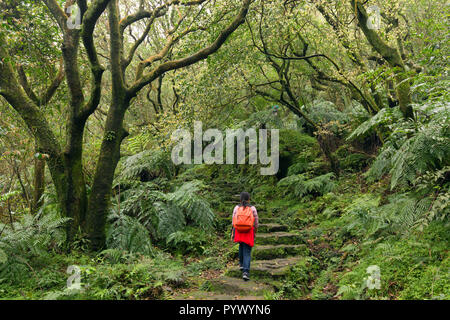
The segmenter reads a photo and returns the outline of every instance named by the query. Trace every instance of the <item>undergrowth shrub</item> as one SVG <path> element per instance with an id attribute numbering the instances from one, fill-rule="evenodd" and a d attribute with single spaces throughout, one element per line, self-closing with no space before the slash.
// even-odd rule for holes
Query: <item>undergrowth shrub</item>
<path id="1" fill-rule="evenodd" d="M 418 298 L 435 299 L 449 299 L 450 286 L 448 273 L 449 259 L 445 249 L 449 240 L 448 227 L 439 223 L 434 223 L 425 229 L 423 234 L 417 234 L 403 241 L 394 238 L 378 243 L 368 243 L 363 245 L 362 250 L 359 256 L 360 262 L 350 271 L 343 274 L 339 282 L 339 290 L 336 294 L 343 299 L 366 299 L 370 298 L 383 299 L 414 299 Z M 366 281 L 368 276 L 367 268 L 372 265 L 380 268 L 380 289 L 369 289 Z"/>
<path id="2" fill-rule="evenodd" d="M 186 285 L 186 272 L 182 261 L 173 258 L 168 255 L 161 252 L 155 252 L 153 257 L 144 256 L 132 263 L 100 263 L 96 260 L 96 264 L 91 264 L 79 266 L 81 271 L 81 285 L 79 289 L 68 289 L 54 290 L 48 293 L 44 298 L 51 300 L 86 299 L 117 300 L 126 300 L 144 299 L 153 300 L 165 298 L 168 288 L 178 288 Z"/>
<path id="3" fill-rule="evenodd" d="M 159 177 L 172 178 L 175 174 L 175 167 L 170 157 L 170 153 L 160 150 L 146 150 L 126 158 L 120 164 L 118 172 L 119 173 L 115 181 L 114 185 L 137 179 L 144 182 L 153 180 Z"/>
<path id="4" fill-rule="evenodd" d="M 70 218 L 61 218 L 58 212 L 53 211 L 48 213 L 35 215 L 25 214 L 11 225 L 0 223 L 0 279 L 14 282 L 20 280 L 20 275 L 29 272 L 33 272 L 32 265 L 44 261 L 49 257 L 51 252 L 59 252 L 64 246 L 66 237 L 64 227 Z"/>
<path id="5" fill-rule="evenodd" d="M 427 172 L 439 170 L 450 164 L 450 103 L 442 103 L 438 107 L 434 104 L 415 105 L 415 109 L 421 111 L 418 122 L 404 121 L 397 108 L 391 109 L 383 109 L 376 115 L 360 125 L 347 139 L 349 140 L 366 134 L 374 128 L 381 128 L 385 126 L 389 129 L 387 138 L 381 150 L 366 175 L 369 181 L 376 181 L 386 174 L 391 174 L 391 189 L 400 186 L 414 185 L 417 178 Z"/>
<path id="6" fill-rule="evenodd" d="M 215 220 L 215 214 L 207 200 L 200 194 L 206 186 L 201 181 L 195 180 L 183 184 L 172 193 L 165 193 L 159 190 L 158 186 L 151 182 L 141 183 L 134 188 L 122 192 L 123 201 L 115 204 L 109 217 L 110 225 L 108 235 L 108 243 L 110 248 L 118 248 L 135 252 L 149 253 L 151 245 L 150 239 L 160 244 L 172 246 L 178 240 L 184 239 L 188 242 L 189 232 L 184 233 L 186 227 L 193 226 L 210 233 L 213 229 Z M 177 234 L 170 237 L 173 233 Z"/>
<path id="7" fill-rule="evenodd" d="M 297 197 L 302 197 L 306 195 L 310 195 L 315 196 L 322 195 L 329 192 L 333 190 L 335 185 L 333 180 L 335 176 L 334 173 L 329 173 L 324 175 L 318 176 L 312 178 L 307 174 L 302 174 L 289 176 L 283 179 L 278 182 L 278 187 L 284 189 L 284 194 L 291 192 Z"/>
<path id="8" fill-rule="evenodd" d="M 310 290 L 309 285 L 310 281 L 315 278 L 318 274 L 319 270 L 319 264 L 316 258 L 312 257 L 304 257 L 293 266 L 289 271 L 286 278 L 281 281 L 277 286 L 276 295 L 279 297 L 290 299 L 297 299 L 301 297 L 306 295 Z"/>
<path id="9" fill-rule="evenodd" d="M 111 222 L 107 228 L 106 237 L 106 243 L 108 248 L 113 249 L 124 250 L 133 253 L 140 253 L 150 255 L 152 252 L 152 245 L 149 233 L 147 229 L 135 218 L 122 214 L 113 213 L 108 216 L 108 218 Z"/>
<path id="10" fill-rule="evenodd" d="M 204 253 L 206 245 L 209 243 L 207 234 L 201 230 L 196 228 L 187 228 L 186 230 L 174 232 L 169 235 L 166 240 L 166 243 L 169 249 L 173 252 L 183 255 L 187 254 L 200 255 Z"/>

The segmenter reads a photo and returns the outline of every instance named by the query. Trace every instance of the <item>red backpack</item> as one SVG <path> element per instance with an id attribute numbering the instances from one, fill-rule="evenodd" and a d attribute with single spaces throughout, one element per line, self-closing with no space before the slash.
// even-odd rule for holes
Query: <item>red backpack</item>
<path id="1" fill-rule="evenodd" d="M 235 215 L 233 219 L 233 227 L 239 232 L 245 233 L 250 231 L 252 229 L 254 222 L 254 218 L 253 213 L 250 206 L 239 206 Z"/>

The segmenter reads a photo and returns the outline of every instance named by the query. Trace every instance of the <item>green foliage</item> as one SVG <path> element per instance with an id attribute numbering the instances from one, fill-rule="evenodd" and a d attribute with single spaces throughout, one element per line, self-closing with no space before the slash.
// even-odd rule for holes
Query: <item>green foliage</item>
<path id="1" fill-rule="evenodd" d="M 303 159 L 300 160 L 288 168 L 288 176 L 301 174 L 307 172 L 310 167 L 310 163 L 306 161 Z"/>
<path id="2" fill-rule="evenodd" d="M 239 126 L 245 130 L 248 128 L 282 128 L 283 124 L 279 116 L 275 116 L 272 109 L 269 109 L 253 113 L 249 116 L 249 118 L 242 122 Z"/>
<path id="3" fill-rule="evenodd" d="M 315 196 L 324 194 L 330 192 L 334 189 L 334 184 L 333 180 L 335 177 L 334 173 L 329 173 L 327 174 L 308 179 L 308 175 L 304 174 L 294 175 L 284 178 L 278 182 L 278 187 L 283 188 L 285 194 L 290 191 L 297 197 L 302 197 L 306 195 L 311 195 Z"/>
<path id="4" fill-rule="evenodd" d="M 309 156 L 308 160 L 312 161 L 315 155 L 314 151 L 318 149 L 318 145 L 316 139 L 308 135 L 300 133 L 298 130 L 287 129 L 279 130 L 279 147 L 280 157 L 293 157 L 304 154 Z"/>
<path id="5" fill-rule="evenodd" d="M 209 257 L 203 260 L 199 261 L 197 261 L 192 263 L 187 266 L 187 271 L 188 271 L 190 275 L 197 275 L 201 274 L 202 271 L 213 270 L 220 270 L 224 268 L 225 264 L 221 261 L 220 257 Z"/>
<path id="6" fill-rule="evenodd" d="M 126 251 L 119 249 L 115 248 L 112 248 L 104 250 L 98 254 L 98 260 L 100 260 L 104 262 L 108 262 L 112 264 L 125 263 L 130 262 L 134 262 L 136 257 L 136 256 L 132 250 Z M 154 253 L 153 249 L 151 252 Z"/>
<path id="7" fill-rule="evenodd" d="M 122 213 L 120 214 L 113 213 L 108 216 L 108 218 L 111 222 L 107 230 L 107 248 L 125 250 L 131 253 L 152 254 L 152 245 L 148 231 L 137 219 Z"/>
<path id="8" fill-rule="evenodd" d="M 333 133 L 337 134 L 340 133 L 340 128 L 339 124 L 346 124 L 349 120 L 349 116 L 345 113 L 341 111 L 335 106 L 333 102 L 329 101 L 321 100 L 314 100 L 309 107 L 304 108 L 309 116 L 315 123 L 323 125 L 330 124 L 327 126 Z"/>
<path id="9" fill-rule="evenodd" d="M 142 246 L 140 241 L 145 241 L 146 236 L 150 242 L 150 236 L 156 241 L 163 240 L 163 243 L 172 245 L 177 236 L 172 236 L 171 241 L 167 242 L 171 234 L 182 231 L 188 226 L 196 226 L 203 230 L 208 232 L 212 231 L 215 219 L 215 215 L 208 202 L 200 194 L 202 190 L 206 187 L 202 182 L 196 180 L 182 184 L 175 192 L 169 193 L 164 193 L 158 190 L 158 186 L 151 182 L 138 184 L 135 188 L 129 189 L 123 192 L 122 197 L 126 199 L 120 203 L 120 210 L 120 214 L 111 214 L 110 218 L 112 222 L 109 235 L 110 243 L 116 245 L 112 246 L 127 250 L 132 247 L 136 249 Z M 116 209 L 119 209 L 119 204 L 116 204 Z M 134 246 L 134 241 L 138 241 Z"/>
<path id="10" fill-rule="evenodd" d="M 168 247 L 175 253 L 184 255 L 187 254 L 199 255 L 204 253 L 206 245 L 208 244 L 208 238 L 206 234 L 201 230 L 193 228 L 189 228 L 183 231 L 177 231 L 170 234 L 167 238 L 166 242 Z"/>
<path id="11" fill-rule="evenodd" d="M 61 218 L 57 212 L 50 214 L 33 216 L 29 214 L 24 215 L 20 220 L 13 223 L 13 225 L 0 224 L 1 237 L 0 238 L 0 279 L 4 279 L 8 281 L 16 281 L 20 278 L 20 274 L 28 271 L 32 263 L 41 260 L 49 256 L 49 251 L 61 249 L 65 241 L 65 233 L 62 227 L 71 219 L 65 218 Z"/>
<path id="12" fill-rule="evenodd" d="M 387 127 L 392 124 L 399 120 L 402 116 L 400 110 L 397 108 L 383 108 L 375 115 L 369 119 L 358 126 L 347 138 L 347 140 L 351 140 L 365 135 L 372 131 L 374 129 L 382 129 L 383 127 Z"/>
<path id="13" fill-rule="evenodd" d="M 201 196 L 197 193 L 206 186 L 201 181 L 192 181 L 182 185 L 175 192 L 167 194 L 159 201 L 154 204 L 157 211 L 159 220 L 158 227 L 158 231 L 162 238 L 166 238 L 172 233 L 181 230 L 184 226 L 189 224 L 197 226 L 206 231 L 211 231 L 215 220 L 215 215 L 208 202 Z"/>
<path id="14" fill-rule="evenodd" d="M 398 185 L 414 184 L 418 176 L 422 175 L 427 172 L 441 169 L 449 164 L 450 154 L 450 146 L 449 142 L 450 134 L 450 126 L 448 108 L 448 104 L 440 113 L 428 113 L 430 120 L 415 129 L 411 129 L 409 123 L 397 124 L 396 128 L 392 133 L 367 173 L 367 177 L 373 181 L 381 178 L 385 173 L 391 173 L 391 187 L 392 189 Z"/>
<path id="15" fill-rule="evenodd" d="M 168 178 L 173 177 L 175 170 L 173 163 L 170 158 L 170 154 L 161 150 L 147 150 L 126 158 L 121 165 L 121 169 L 115 183 L 116 185 L 123 181 L 138 179 L 149 181 L 158 177 L 164 177 Z"/>
<path id="16" fill-rule="evenodd" d="M 415 236 L 405 240 L 392 239 L 388 241 L 376 244 L 367 244 L 362 254 L 360 263 L 354 267 L 352 271 L 346 272 L 339 281 L 339 290 L 337 295 L 344 299 L 391 299 L 395 298 L 406 299 L 449 299 L 449 289 L 448 272 L 449 260 L 447 255 L 442 249 L 446 247 L 448 242 L 448 226 L 435 223 L 426 229 L 422 236 Z M 367 268 L 370 264 L 380 267 L 381 289 L 369 289 L 365 283 L 368 276 Z"/>
<path id="17" fill-rule="evenodd" d="M 311 291 L 311 298 L 314 300 L 324 300 L 331 299 L 335 296 L 334 288 L 335 290 L 335 285 L 333 277 L 333 271 L 332 273 L 333 268 L 327 268 L 329 269 L 322 270 L 320 274 L 315 281 L 313 287 Z"/>
<path id="18" fill-rule="evenodd" d="M 391 183 L 391 188 L 394 188 L 397 184 L 410 182 L 413 183 L 417 176 L 424 173 L 429 170 L 433 170 L 440 169 L 444 166 L 450 164 L 450 117 L 444 113 L 444 117 L 440 117 L 433 121 L 420 127 L 396 152 L 392 158 L 392 167 L 391 172 L 392 176 Z"/>
<path id="19" fill-rule="evenodd" d="M 369 158 L 366 155 L 358 153 L 352 153 L 347 156 L 341 161 L 340 162 L 340 168 L 344 170 L 358 171 L 366 167 Z"/>
<path id="20" fill-rule="evenodd" d="M 18 191 L 12 191 L 7 193 L 6 193 L 0 196 L 0 203 L 2 203 L 6 202 L 10 199 L 19 194 L 21 193 Z"/>
<path id="21" fill-rule="evenodd" d="M 291 268 L 286 278 L 281 283 L 277 285 L 277 296 L 289 299 L 297 299 L 301 297 L 306 295 L 310 290 L 309 285 L 310 281 L 317 276 L 317 273 L 319 269 L 319 265 L 317 260 L 313 257 L 305 257 L 299 261 L 296 265 Z"/>
<path id="22" fill-rule="evenodd" d="M 388 203 L 380 206 L 380 198 L 368 195 L 355 200 L 350 206 L 345 209 L 346 215 L 342 218 L 348 223 L 346 229 L 357 235 L 363 239 L 372 237 L 375 238 L 382 236 L 397 235 L 407 236 L 415 230 L 421 230 L 437 217 L 435 215 L 430 216 L 435 203 L 430 195 L 419 198 L 416 195 L 409 193 L 397 194 L 388 197 Z M 448 213 L 442 212 L 438 217 L 444 219 Z"/>
<path id="23" fill-rule="evenodd" d="M 131 300 L 140 299 L 163 299 L 166 293 L 165 288 L 170 287 L 176 288 L 185 285 L 185 272 L 181 261 L 172 259 L 167 255 L 157 252 L 153 258 L 143 257 L 132 263 L 115 263 L 115 264 L 96 262 L 96 264 L 80 265 L 81 272 L 80 276 L 81 280 L 81 289 L 73 289 L 53 290 L 46 295 L 44 299 L 60 300 L 73 299 L 84 299 L 118 300 L 127 299 Z"/>

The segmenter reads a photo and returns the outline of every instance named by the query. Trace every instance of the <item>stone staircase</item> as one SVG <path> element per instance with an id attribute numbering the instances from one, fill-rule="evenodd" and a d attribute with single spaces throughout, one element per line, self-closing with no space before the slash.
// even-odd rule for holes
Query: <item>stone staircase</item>
<path id="1" fill-rule="evenodd" d="M 292 267 L 304 257 L 308 255 L 309 250 L 304 240 L 299 234 L 288 232 L 288 227 L 278 223 L 276 218 L 271 216 L 262 210 L 259 210 L 259 228 L 255 240 L 255 245 L 252 250 L 252 257 L 250 271 L 250 281 L 244 281 L 238 265 L 238 260 L 236 257 L 236 265 L 226 270 L 225 274 L 215 279 L 209 280 L 210 285 L 207 291 L 196 291 L 180 299 L 217 300 L 257 300 L 264 299 L 264 293 L 273 292 L 274 288 L 272 284 L 284 278 Z M 230 220 L 230 216 L 222 218 Z"/>
<path id="2" fill-rule="evenodd" d="M 285 276 L 289 269 L 299 261 L 304 254 L 308 252 L 307 247 L 302 237 L 295 233 L 290 233 L 287 226 L 276 223 L 276 219 L 271 217 L 265 217 L 265 212 L 259 213 L 260 219 L 260 225 L 255 240 L 255 245 L 252 251 L 252 256 L 250 272 L 250 278 L 261 281 L 268 280 L 277 280 Z M 237 277 L 243 277 L 238 265 L 226 271 L 226 276 Z"/>

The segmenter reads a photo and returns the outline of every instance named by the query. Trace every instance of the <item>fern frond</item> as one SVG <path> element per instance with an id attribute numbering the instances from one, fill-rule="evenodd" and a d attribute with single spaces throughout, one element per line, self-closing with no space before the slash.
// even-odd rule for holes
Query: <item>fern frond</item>
<path id="1" fill-rule="evenodd" d="M 300 197 L 304 196 L 308 194 L 317 194 L 322 195 L 332 191 L 334 189 L 335 185 L 333 180 L 335 177 L 334 173 L 329 173 L 324 175 L 318 176 L 311 179 L 307 179 L 307 174 L 292 175 L 282 179 L 278 182 L 278 186 L 284 188 L 293 192 L 295 196 Z"/>
<path id="2" fill-rule="evenodd" d="M 175 169 L 174 165 L 170 158 L 170 154 L 162 150 L 147 150 L 126 158 L 120 166 L 122 169 L 116 179 L 115 186 L 122 180 L 127 180 L 140 179 L 144 174 L 148 180 L 158 177 L 171 177 L 174 175 Z"/>
<path id="3" fill-rule="evenodd" d="M 364 136 L 370 131 L 377 127 L 381 127 L 394 122 L 402 117 L 400 112 L 398 108 L 385 108 L 380 110 L 377 114 L 361 124 L 348 136 L 346 140 L 349 141 L 357 137 Z"/>

